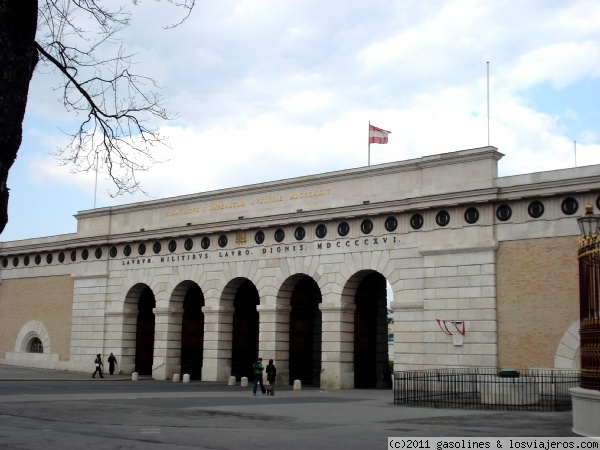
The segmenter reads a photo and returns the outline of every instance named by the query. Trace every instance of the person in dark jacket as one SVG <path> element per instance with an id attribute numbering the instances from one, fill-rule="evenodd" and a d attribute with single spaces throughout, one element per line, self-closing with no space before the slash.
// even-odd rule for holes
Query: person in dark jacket
<path id="1" fill-rule="evenodd" d="M 256 395 L 257 385 L 260 384 L 261 390 L 263 395 L 267 393 L 263 383 L 263 371 L 264 369 L 262 363 L 262 358 L 258 358 L 257 362 L 253 364 L 254 379 L 253 394 Z"/>
<path id="2" fill-rule="evenodd" d="M 274 396 L 275 387 L 276 373 L 276 368 L 273 363 L 273 359 L 270 359 L 268 364 L 266 368 L 267 379 L 269 383 L 268 395 Z"/>
<path id="3" fill-rule="evenodd" d="M 99 373 L 100 377 L 103 378 L 104 378 L 102 372 L 103 362 L 102 364 L 101 354 L 97 354 L 97 355 L 94 362 L 95 366 L 95 370 L 92 377 L 95 378 L 96 373 Z"/>
<path id="4" fill-rule="evenodd" d="M 116 357 L 112 354 L 114 353 L 110 353 L 110 356 L 108 357 L 109 367 L 109 371 L 110 375 L 113 375 L 115 369 L 115 365 L 117 362 Z"/>

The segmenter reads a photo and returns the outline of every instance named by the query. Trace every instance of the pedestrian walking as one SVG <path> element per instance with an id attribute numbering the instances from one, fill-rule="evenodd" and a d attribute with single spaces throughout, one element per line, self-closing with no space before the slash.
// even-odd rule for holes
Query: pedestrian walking
<path id="1" fill-rule="evenodd" d="M 273 363 L 273 359 L 270 359 L 268 364 L 266 368 L 267 379 L 269 383 L 268 395 L 274 396 L 275 388 L 276 372 L 276 368 L 274 364 Z"/>
<path id="2" fill-rule="evenodd" d="M 96 373 L 98 373 L 102 379 L 103 377 L 104 379 L 102 372 L 103 362 L 102 364 L 101 354 L 97 354 L 97 355 L 94 362 L 95 366 L 95 370 L 92 377 L 95 378 Z"/>
<path id="3" fill-rule="evenodd" d="M 110 353 L 110 355 L 108 358 L 109 368 L 109 372 L 112 376 L 115 370 L 115 366 L 117 363 L 116 357 L 112 354 L 114 353 Z"/>
<path id="4" fill-rule="evenodd" d="M 259 383 L 263 395 L 267 393 L 263 383 L 263 371 L 264 369 L 262 363 L 262 358 L 258 358 L 257 362 L 253 364 L 254 380 L 253 395 L 256 395 L 257 387 Z"/>

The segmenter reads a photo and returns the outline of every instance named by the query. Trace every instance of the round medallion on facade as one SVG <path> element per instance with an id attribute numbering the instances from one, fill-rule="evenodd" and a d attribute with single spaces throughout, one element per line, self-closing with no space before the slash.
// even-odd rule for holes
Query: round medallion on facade
<path id="1" fill-rule="evenodd" d="M 113 258 L 115 258 L 117 256 L 118 252 L 118 250 L 116 246 L 111 246 L 110 250 L 109 251 L 109 255 Z"/>
<path id="2" fill-rule="evenodd" d="M 600 211 L 600 196 L 598 196 L 596 200 L 596 206 Z"/>
<path id="3" fill-rule="evenodd" d="M 305 231 L 304 227 L 300 226 L 298 226 L 295 230 L 294 235 L 297 241 L 298 240 L 303 240 L 305 236 Z"/>
<path id="4" fill-rule="evenodd" d="M 373 223 L 370 219 L 366 219 L 362 221 L 361 226 L 361 230 L 363 234 L 368 234 L 372 232 L 373 228 Z"/>
<path id="5" fill-rule="evenodd" d="M 65 255 L 64 252 L 60 252 L 58 256 L 58 261 L 61 263 L 63 263 L 65 259 Z"/>
<path id="6" fill-rule="evenodd" d="M 28 266 L 30 262 L 30 258 L 27 254 L 24 258 L 23 262 L 25 266 Z"/>
<path id="7" fill-rule="evenodd" d="M 184 246 L 185 250 L 189 251 L 192 250 L 193 246 L 193 239 L 189 238 L 187 238 L 184 243 Z"/>
<path id="8" fill-rule="evenodd" d="M 391 216 L 387 218 L 385 222 L 385 227 L 388 232 L 392 232 L 396 230 L 397 228 L 398 222 L 396 218 L 392 216 Z"/>
<path id="9" fill-rule="evenodd" d="M 123 251 L 125 256 L 127 257 L 130 256 L 131 252 L 131 246 L 128 244 L 127 243 L 124 247 Z"/>
<path id="10" fill-rule="evenodd" d="M 345 236 L 349 233 L 350 229 L 349 225 L 348 223 L 344 221 L 339 224 L 337 229 L 340 236 Z"/>
<path id="11" fill-rule="evenodd" d="M 563 200 L 563 201 L 561 205 L 561 209 L 564 214 L 568 215 L 572 215 L 576 213 L 578 209 L 578 203 L 576 199 L 572 197 L 568 197 Z"/>
<path id="12" fill-rule="evenodd" d="M 75 262 L 77 258 L 77 255 L 76 250 L 72 250 L 74 251 L 71 251 L 70 258 L 72 262 Z"/>
<path id="13" fill-rule="evenodd" d="M 140 255 L 144 255 L 146 252 L 146 245 L 144 243 L 140 243 L 138 246 L 138 254 Z"/>
<path id="14" fill-rule="evenodd" d="M 39 265 L 41 262 L 41 255 L 38 254 L 36 255 L 34 260 L 36 265 Z"/>
<path id="15" fill-rule="evenodd" d="M 445 210 L 440 210 L 436 215 L 436 222 L 439 226 L 444 227 L 448 225 L 450 221 L 450 214 Z"/>
<path id="16" fill-rule="evenodd" d="M 533 218 L 538 218 L 542 216 L 544 212 L 544 206 L 542 202 L 540 201 L 535 200 L 530 203 L 528 207 L 528 214 Z"/>
<path id="17" fill-rule="evenodd" d="M 207 249 L 210 247 L 210 239 L 206 236 L 204 237 L 203 237 L 201 241 L 201 245 L 202 249 L 206 250 Z"/>
<path id="18" fill-rule="evenodd" d="M 255 242 L 260 245 L 261 244 L 264 242 L 265 236 L 264 232 L 262 230 L 258 230 L 255 234 Z"/>
<path id="19" fill-rule="evenodd" d="M 501 204 L 496 210 L 496 217 L 501 221 L 505 221 L 509 220 L 512 215 L 512 210 L 510 206 L 506 204 Z"/>
<path id="20" fill-rule="evenodd" d="M 48 253 L 46 257 L 46 262 L 47 264 L 51 264 L 53 260 L 53 257 L 51 253 Z"/>
<path id="21" fill-rule="evenodd" d="M 414 213 L 410 220 L 410 227 L 416 230 L 421 229 L 424 223 L 424 220 L 422 215 L 418 213 Z"/>
<path id="22" fill-rule="evenodd" d="M 159 241 L 155 241 L 157 242 L 154 242 L 153 247 L 152 246 L 154 254 L 157 254 L 161 252 L 162 246 L 160 242 Z"/>
<path id="23" fill-rule="evenodd" d="M 177 247 L 177 242 L 174 240 L 170 240 L 168 246 L 169 251 L 172 253 L 176 251 Z"/>
<path id="24" fill-rule="evenodd" d="M 95 251 L 95 255 L 96 259 L 100 259 L 101 258 L 103 253 L 102 248 L 98 247 Z"/>
<path id="25" fill-rule="evenodd" d="M 275 241 L 277 242 L 281 242 L 283 241 L 285 237 L 285 233 L 283 229 L 281 228 L 277 228 L 274 234 Z"/>
<path id="26" fill-rule="evenodd" d="M 13 260 L 13 266 L 16 267 L 17 267 L 19 263 L 19 259 L 18 257 L 14 257 Z"/>
<path id="27" fill-rule="evenodd" d="M 316 231 L 315 233 L 317 237 L 321 239 L 325 237 L 327 233 L 327 228 L 324 224 L 320 224 L 316 227 Z"/>
<path id="28" fill-rule="evenodd" d="M 219 236 L 218 241 L 218 245 L 222 248 L 226 247 L 228 242 L 228 239 L 226 235 L 224 234 L 223 234 Z"/>
<path id="29" fill-rule="evenodd" d="M 466 222 L 470 224 L 474 224 L 478 221 L 479 217 L 479 212 L 477 208 L 473 207 L 469 207 L 465 212 L 464 217 Z"/>
<path id="30" fill-rule="evenodd" d="M 2 262 L 3 268 L 6 268 L 8 265 L 8 260 L 7 258 L 3 258 Z"/>

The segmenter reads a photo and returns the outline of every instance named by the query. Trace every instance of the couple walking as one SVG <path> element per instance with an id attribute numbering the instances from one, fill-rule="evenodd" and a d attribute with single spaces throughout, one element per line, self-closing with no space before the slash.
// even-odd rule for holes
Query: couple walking
<path id="1" fill-rule="evenodd" d="M 276 375 L 276 369 L 273 363 L 273 359 L 269 359 L 269 363 L 266 368 L 267 379 L 269 382 L 269 391 L 266 390 L 263 384 L 263 372 L 264 368 L 262 362 L 262 358 L 258 358 L 257 362 L 253 364 L 254 380 L 253 395 L 256 395 L 257 387 L 259 383 L 263 395 L 267 393 L 272 396 L 274 396 L 275 383 Z"/>

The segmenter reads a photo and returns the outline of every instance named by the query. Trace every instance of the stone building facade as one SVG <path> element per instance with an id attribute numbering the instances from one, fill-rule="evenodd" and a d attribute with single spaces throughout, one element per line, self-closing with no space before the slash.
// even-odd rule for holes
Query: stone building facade
<path id="1" fill-rule="evenodd" d="M 395 370 L 443 367 L 578 367 L 578 330 L 577 219 L 588 203 L 600 207 L 600 165 L 498 178 L 498 163 L 502 155 L 492 146 L 373 166 L 126 205 L 78 212 L 76 233 L 0 243 L 0 362 L 11 364 L 81 371 L 90 371 L 95 354 L 116 354 L 120 371 L 166 379 L 188 372 L 194 380 L 221 381 L 248 375 L 256 356 L 275 359 L 281 384 L 298 380 L 325 388 L 379 387 L 382 369 L 388 358 L 387 308 L 393 309 L 394 327 L 393 360 Z"/>

